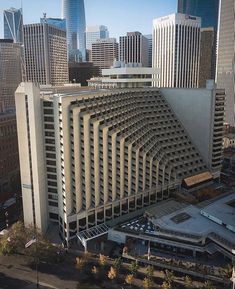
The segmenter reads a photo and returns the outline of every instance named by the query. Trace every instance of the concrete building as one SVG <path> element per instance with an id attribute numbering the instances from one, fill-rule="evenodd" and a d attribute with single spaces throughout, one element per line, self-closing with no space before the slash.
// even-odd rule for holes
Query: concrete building
<path id="1" fill-rule="evenodd" d="M 149 43 L 147 38 L 143 36 L 140 32 L 128 32 L 126 36 L 121 36 L 119 39 L 119 60 L 124 62 L 127 63 L 140 63 L 145 67 L 147 67 L 149 63 L 148 54 L 148 49 Z"/>
<path id="2" fill-rule="evenodd" d="M 14 108 L 15 104 L 15 100 L 14 95 L 16 89 L 22 80 L 21 75 L 21 47 L 19 43 L 13 43 L 13 40 L 8 39 L 0 39 L 0 112 L 6 109 L 10 108 Z"/>
<path id="3" fill-rule="evenodd" d="M 234 78 L 235 72 L 235 66 L 234 45 L 235 41 L 234 36 L 234 0 L 221 0 L 220 13 L 219 36 L 218 50 L 217 69 L 217 84 L 219 88 L 225 88 L 226 92 L 226 96 L 225 121 L 230 124 L 234 126 L 235 124 L 235 82 Z"/>
<path id="4" fill-rule="evenodd" d="M 66 33 L 65 31 L 54 26 L 52 26 L 46 23 L 40 24 L 34 24 L 24 25 L 24 52 L 26 75 L 26 79 L 40 84 L 45 84 L 58 85 L 68 83 L 69 78 L 68 75 L 67 47 L 66 40 Z"/>
<path id="5" fill-rule="evenodd" d="M 68 51 L 69 61 L 73 61 L 80 62 L 86 61 L 86 34 L 85 36 L 86 24 L 85 11 L 84 0 L 62 0 L 62 18 L 66 20 L 66 33 L 67 37 Z"/>
<path id="6" fill-rule="evenodd" d="M 153 67 L 160 68 L 161 71 L 159 80 L 154 81 L 154 85 L 158 87 L 175 87 L 194 88 L 198 87 L 199 71 L 200 45 L 200 31 L 201 21 L 199 17 L 191 16 L 178 13 L 176 14 L 172 14 L 168 16 L 159 18 L 153 21 Z"/>
<path id="7" fill-rule="evenodd" d="M 118 59 L 118 43 L 117 43 L 115 38 L 109 38 L 107 39 L 99 39 L 94 43 L 92 45 L 92 61 L 94 65 L 99 67 L 100 69 L 100 75 L 102 69 L 106 69 L 111 67 L 114 61 Z"/>
<path id="8" fill-rule="evenodd" d="M 214 54 L 216 50 L 215 45 L 215 33 L 213 28 L 212 27 L 210 28 L 202 28 L 201 31 L 201 40 L 200 59 L 199 80 L 199 87 L 206 87 L 206 84 L 207 80 L 214 79 L 215 77 L 215 61 L 212 59 L 215 59 L 215 54 Z"/>
<path id="9" fill-rule="evenodd" d="M 215 89 L 211 82 L 208 81 L 206 89 L 161 89 L 167 101 L 174 111 L 177 117 L 181 122 L 195 145 L 204 159 L 214 178 L 219 178 L 222 163 L 223 153 L 222 151 L 223 137 L 224 107 L 225 103 L 225 93 L 223 89 Z"/>
<path id="10" fill-rule="evenodd" d="M 3 11 L 4 21 L 4 38 L 7 39 L 11 39 L 16 43 L 22 43 L 23 39 L 23 20 L 22 9 L 19 9 L 11 8 Z"/>
<path id="11" fill-rule="evenodd" d="M 31 83 L 22 83 L 18 88 L 16 94 L 17 124 L 20 155 L 22 189 L 25 224 L 35 223 L 44 233 L 50 222 L 57 222 L 61 237 L 67 240 L 75 238 L 77 232 L 88 229 L 106 222 L 167 198 L 171 192 L 179 189 L 184 179 L 206 172 L 210 175 L 208 167 L 193 143 L 192 139 L 183 127 L 165 96 L 170 99 L 172 94 L 155 88 L 150 88 L 103 90 L 86 90 L 70 87 L 52 87 L 40 89 Z M 213 138 L 202 130 L 201 134 L 206 138 Z M 216 102 L 211 102 L 212 112 Z M 183 95 L 192 93 L 188 89 Z M 178 95 L 173 99 L 178 100 Z M 221 105 L 223 100 L 221 95 Z"/>
<path id="12" fill-rule="evenodd" d="M 152 82 L 153 80 L 152 76 L 159 74 L 159 70 L 147 67 L 142 67 L 141 63 L 129 63 L 127 64 L 123 62 L 119 61 L 115 61 L 113 66 L 109 69 L 102 69 L 102 77 L 98 77 L 92 78 L 87 82 L 90 87 L 101 88 L 130 88 L 145 87 L 152 86 Z"/>
<path id="13" fill-rule="evenodd" d="M 104 39 L 109 38 L 109 32 L 107 26 L 102 25 L 99 25 L 95 26 L 87 26 L 86 29 L 86 49 L 91 50 L 92 48 L 92 43 L 94 43 L 99 39 Z"/>

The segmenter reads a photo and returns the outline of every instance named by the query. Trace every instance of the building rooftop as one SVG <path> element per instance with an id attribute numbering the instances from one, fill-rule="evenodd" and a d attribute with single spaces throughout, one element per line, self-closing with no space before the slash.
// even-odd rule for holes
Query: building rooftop
<path id="1" fill-rule="evenodd" d="M 228 195 L 228 196 L 218 200 L 209 205 L 202 209 L 202 212 L 209 216 L 217 222 L 221 223 L 224 226 L 229 226 L 229 228 L 235 232 L 235 193 Z M 234 238 L 235 240 L 235 235 Z"/>
<path id="2" fill-rule="evenodd" d="M 154 207 L 146 211 L 144 216 L 135 218 L 116 227 L 117 231 L 118 229 L 135 234 L 144 234 L 171 239 L 180 239 L 183 241 L 197 242 L 208 237 L 228 249 L 235 255 L 235 242 L 233 229 L 235 230 L 234 226 L 235 222 L 235 192 L 233 194 L 220 198 L 203 208 L 197 207 L 192 205 L 188 205 L 184 203 L 180 203 L 172 199 L 160 202 Z M 203 211 L 207 213 L 208 217 L 202 214 Z M 226 228 L 225 224 L 231 227 Z M 220 220 L 222 224 L 218 224 Z"/>

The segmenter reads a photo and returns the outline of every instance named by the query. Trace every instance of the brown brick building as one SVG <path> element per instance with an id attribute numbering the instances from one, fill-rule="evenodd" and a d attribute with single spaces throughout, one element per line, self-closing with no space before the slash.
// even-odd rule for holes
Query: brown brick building
<path id="1" fill-rule="evenodd" d="M 19 168 L 18 145 L 17 139 L 16 118 L 15 113 L 9 112 L 0 113 L 0 203 L 5 201 L 19 191 L 20 187 Z"/>

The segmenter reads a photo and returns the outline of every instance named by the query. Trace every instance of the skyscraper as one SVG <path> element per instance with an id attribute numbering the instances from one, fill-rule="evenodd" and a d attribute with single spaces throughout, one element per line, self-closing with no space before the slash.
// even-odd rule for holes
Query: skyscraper
<path id="1" fill-rule="evenodd" d="M 149 43 L 147 38 L 143 36 L 140 32 L 128 32 L 126 36 L 121 36 L 119 39 L 119 60 L 124 62 L 127 63 L 142 63 L 143 67 L 147 67 L 149 63 L 148 60 L 148 47 Z"/>
<path id="2" fill-rule="evenodd" d="M 85 34 L 86 26 L 85 13 L 84 0 L 62 0 L 62 18 L 66 20 L 66 24 L 67 40 L 68 47 L 69 61 L 86 61 L 86 39 Z"/>
<path id="3" fill-rule="evenodd" d="M 92 43 L 94 43 L 99 39 L 104 39 L 109 38 L 109 32 L 107 26 L 102 25 L 98 26 L 87 26 L 86 31 L 86 49 L 92 50 Z"/>
<path id="4" fill-rule="evenodd" d="M 213 27 L 215 32 L 217 31 L 218 27 L 219 4 L 219 0 L 178 0 L 178 13 L 179 13 L 201 17 L 201 27 L 204 28 Z"/>
<path id="5" fill-rule="evenodd" d="M 7 39 L 13 39 L 14 42 L 17 42 L 22 43 L 23 22 L 22 9 L 19 9 L 11 8 L 3 11 L 4 17 L 4 38 Z"/>
<path id="6" fill-rule="evenodd" d="M 19 84 L 22 80 L 21 75 L 21 47 L 20 43 L 13 43 L 13 40 L 9 39 L 1 39 L 0 42 L 0 111 L 10 108 L 15 108 L 15 98 L 14 93 Z"/>
<path id="7" fill-rule="evenodd" d="M 153 67 L 160 69 L 160 78 L 155 80 L 153 85 L 160 87 L 178 87 L 193 88 L 198 87 L 199 68 L 200 46 L 200 30 L 201 20 L 197 17 L 178 13 L 176 14 L 172 14 L 168 16 L 159 18 L 153 21 Z"/>
<path id="8" fill-rule="evenodd" d="M 231 124 L 231 125 L 235 125 L 235 61 L 234 46 L 235 40 L 234 36 L 235 31 L 234 20 L 234 0 L 221 0 L 220 14 L 219 37 L 218 50 L 217 73 L 217 85 L 221 88 L 225 88 L 226 92 L 226 98 L 225 121 Z"/>
<path id="9" fill-rule="evenodd" d="M 220 108 L 222 114 L 224 96 L 220 91 L 218 96 L 216 90 L 178 89 L 160 90 L 156 88 L 101 90 L 83 91 L 73 87 L 40 89 L 31 83 L 22 83 L 16 91 L 17 124 L 20 155 L 22 190 L 25 224 L 34 224 L 45 232 L 50 222 L 57 222 L 61 237 L 69 240 L 76 237 L 76 232 L 88 229 L 129 213 L 169 197 L 170 192 L 178 189 L 185 178 L 207 172 L 212 164 L 213 175 L 213 158 L 217 160 L 220 166 L 220 158 L 211 155 L 215 148 L 213 131 L 221 135 L 223 128 L 223 121 L 219 121 L 214 117 L 215 109 Z M 205 155 L 206 163 L 192 141 L 195 134 L 200 137 L 200 147 Z M 182 125 L 183 120 L 188 121 L 188 129 L 196 128 L 190 137 Z M 190 113 L 179 108 L 185 100 L 191 108 Z M 203 118 L 197 117 L 203 109 Z M 192 110 L 194 123 L 189 116 Z M 196 96 L 200 97 L 200 102 L 196 101 Z M 217 150 L 221 150 L 217 142 Z M 192 106 L 197 102 L 196 109 Z"/>
<path id="10" fill-rule="evenodd" d="M 105 39 L 99 39 L 94 43 L 92 45 L 92 61 L 94 65 L 99 67 L 100 69 L 100 74 L 102 69 L 110 68 L 113 64 L 114 60 L 118 59 L 118 43 L 117 43 L 115 38 L 109 38 Z"/>
<path id="11" fill-rule="evenodd" d="M 60 29 L 54 26 L 48 25 L 46 22 L 41 24 L 34 24 L 24 25 L 24 53 L 26 73 L 26 79 L 41 84 L 47 84 L 58 85 L 68 83 L 68 68 L 67 53 L 66 34 L 65 30 Z"/>
<path id="12" fill-rule="evenodd" d="M 207 61 L 208 66 L 206 67 L 205 62 L 203 66 L 199 73 L 204 73 L 203 69 L 210 70 L 211 68 L 211 74 L 210 79 L 215 79 L 216 67 L 216 58 L 217 36 L 218 26 L 219 10 L 219 6 L 220 0 L 178 0 L 178 12 L 181 13 L 194 16 L 201 17 L 201 28 L 213 28 L 214 32 L 214 37 L 213 35 L 214 42 L 211 47 L 212 51 L 210 52 L 208 51 L 211 57 L 211 61 L 210 63 Z M 203 38 L 208 37 L 208 33 L 203 33 Z M 202 53 L 202 58 L 200 62 L 203 63 L 204 59 L 203 58 L 203 50 Z"/>

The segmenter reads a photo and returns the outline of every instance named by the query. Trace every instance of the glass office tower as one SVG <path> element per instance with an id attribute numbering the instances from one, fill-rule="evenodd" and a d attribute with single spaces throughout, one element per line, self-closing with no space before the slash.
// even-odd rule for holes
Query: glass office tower
<path id="1" fill-rule="evenodd" d="M 201 17 L 201 26 L 202 28 L 209 27 L 213 27 L 215 32 L 217 31 L 218 24 L 219 4 L 219 0 L 178 0 L 178 13 L 181 13 L 196 16 Z"/>
<path id="2" fill-rule="evenodd" d="M 16 43 L 21 43 L 22 41 L 23 21 L 22 13 L 22 9 L 19 9 L 11 8 L 3 11 L 4 19 L 4 38 L 7 39 L 11 39 Z"/>
<path id="3" fill-rule="evenodd" d="M 61 29 L 66 30 L 66 21 L 65 19 L 55 18 L 47 18 L 45 17 L 40 19 L 40 23 L 46 23 L 52 26 L 54 26 Z"/>
<path id="4" fill-rule="evenodd" d="M 62 18 L 66 20 L 66 26 L 67 38 L 69 58 L 69 61 L 76 61 L 78 62 L 86 60 L 86 39 L 85 34 L 86 26 L 85 13 L 84 0 L 62 0 Z"/>

